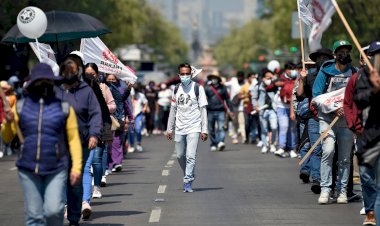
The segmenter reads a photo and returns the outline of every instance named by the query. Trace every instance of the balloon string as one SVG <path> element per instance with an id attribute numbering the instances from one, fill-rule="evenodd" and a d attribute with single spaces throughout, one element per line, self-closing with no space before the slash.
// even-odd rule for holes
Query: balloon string
<path id="1" fill-rule="evenodd" d="M 36 44 L 37 46 L 38 58 L 41 63 L 42 58 L 41 60 L 41 55 L 39 45 L 38 39 L 36 37 Z"/>

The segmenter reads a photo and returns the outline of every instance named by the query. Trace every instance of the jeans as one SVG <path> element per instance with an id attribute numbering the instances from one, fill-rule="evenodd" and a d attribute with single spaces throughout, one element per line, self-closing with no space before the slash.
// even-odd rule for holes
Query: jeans
<path id="1" fill-rule="evenodd" d="M 375 174 L 376 176 L 376 170 L 365 165 L 359 165 L 359 168 L 362 191 L 364 205 L 366 213 L 370 211 L 374 211 L 377 193 L 376 186 L 376 179 Z"/>
<path id="2" fill-rule="evenodd" d="M 290 109 L 286 108 L 277 108 L 277 113 L 279 124 L 279 148 L 293 150 L 296 148 L 297 142 L 296 121 L 291 120 L 290 117 Z"/>
<path id="3" fill-rule="evenodd" d="M 135 136 L 136 134 L 137 144 L 141 145 L 142 136 L 141 134 L 143 121 L 142 120 L 142 116 L 143 118 L 142 112 L 135 117 L 135 125 L 134 129 L 133 126 L 129 126 L 129 145 L 130 147 L 134 147 L 134 144 Z"/>
<path id="4" fill-rule="evenodd" d="M 376 219 L 380 219 L 380 154 L 377 161 L 377 163 L 374 169 L 376 174 L 376 190 L 377 190 L 375 206 L 375 217 Z"/>
<path id="5" fill-rule="evenodd" d="M 194 173 L 195 171 L 196 155 L 198 143 L 200 137 L 200 133 L 189 133 L 191 134 L 183 135 L 175 135 L 175 149 L 177 154 L 177 158 L 184 175 L 183 182 L 185 183 L 189 183 L 193 182 L 195 178 L 195 174 Z"/>
<path id="6" fill-rule="evenodd" d="M 273 110 L 264 110 L 264 112 L 260 114 L 261 135 L 261 142 L 262 140 L 264 146 L 269 146 L 268 142 L 266 137 L 267 137 L 269 131 L 269 127 L 272 134 L 271 144 L 273 144 L 276 142 L 277 136 L 277 127 L 278 129 L 277 117 L 276 112 Z M 269 122 L 269 126 L 268 124 Z"/>
<path id="7" fill-rule="evenodd" d="M 91 150 L 88 158 L 85 165 L 83 173 L 83 201 L 90 203 L 90 201 L 92 190 L 92 181 L 91 170 L 91 166 L 93 167 L 94 183 L 94 185 L 100 187 L 101 180 L 102 174 L 103 171 L 102 166 L 103 148 L 99 146 L 92 150 Z"/>
<path id="8" fill-rule="evenodd" d="M 321 171 L 321 182 L 322 192 L 330 192 L 332 183 L 332 171 L 333 159 L 335 151 L 335 143 L 338 142 L 338 159 L 337 163 L 338 169 L 338 177 L 336 183 L 336 188 L 338 193 L 346 192 L 348 181 L 349 174 L 350 170 L 350 157 L 352 149 L 353 143 L 353 133 L 346 127 L 342 127 L 335 125 L 328 132 L 327 136 L 323 139 L 322 146 Z M 323 133 L 327 128 L 330 124 L 320 119 L 320 133 Z M 338 120 L 346 120 L 342 118 Z"/>
<path id="9" fill-rule="evenodd" d="M 223 111 L 208 111 L 208 115 L 207 113 L 208 119 L 208 125 L 210 140 L 210 145 L 213 146 L 218 146 L 216 145 L 220 142 L 224 142 L 225 138 L 225 132 L 223 128 L 224 123 L 225 119 L 225 112 Z M 216 132 L 215 125 L 216 123 L 217 125 L 217 130 Z"/>
<path id="10" fill-rule="evenodd" d="M 57 173 L 44 176 L 37 175 L 32 172 L 20 169 L 19 168 L 18 174 L 23 190 L 25 205 L 24 203 L 25 219 L 25 225 L 30 226 L 40 226 L 51 225 L 58 226 L 63 225 L 64 217 L 65 196 L 67 179 L 67 168 Z"/>
<path id="11" fill-rule="evenodd" d="M 80 218 L 81 218 L 83 195 L 83 177 L 82 180 L 79 184 L 73 185 L 72 186 L 68 180 L 67 183 L 67 217 L 69 221 L 74 222 L 79 222 Z M 87 147 L 87 144 L 82 144 L 82 172 L 83 174 L 85 164 L 89 156 L 89 151 Z"/>
<path id="12" fill-rule="evenodd" d="M 104 146 L 102 160 L 102 176 L 104 176 L 106 171 L 108 167 L 108 153 L 112 151 L 110 149 L 112 146 L 112 141 L 107 141 Z"/>
<path id="13" fill-rule="evenodd" d="M 300 169 L 301 174 L 302 172 L 306 173 L 310 175 L 311 172 L 310 171 L 311 166 L 310 165 L 311 163 L 310 158 L 307 158 L 301 166 Z M 300 153 L 302 159 L 307 153 L 311 146 L 310 147 L 310 142 L 306 142 L 302 147 L 301 146 Z M 301 122 L 299 125 L 299 134 L 300 140 L 301 142 L 304 140 L 301 140 L 304 132 L 305 132 L 306 126 L 304 122 Z"/>
<path id="14" fill-rule="evenodd" d="M 250 138 L 250 142 L 253 143 L 256 141 L 258 123 L 258 119 L 257 115 L 251 115 L 250 113 L 246 113 L 244 114 L 245 118 L 245 130 L 247 139 Z"/>

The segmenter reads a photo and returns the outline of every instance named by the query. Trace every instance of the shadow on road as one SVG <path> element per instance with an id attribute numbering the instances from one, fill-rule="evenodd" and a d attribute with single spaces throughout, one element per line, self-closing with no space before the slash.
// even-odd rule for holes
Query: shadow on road
<path id="1" fill-rule="evenodd" d="M 198 192 L 205 191 L 220 190 L 225 189 L 222 187 L 217 187 L 213 188 L 193 188 L 194 191 Z"/>
<path id="2" fill-rule="evenodd" d="M 88 225 L 95 226 L 123 226 L 126 224 L 110 224 L 106 223 L 100 224 L 89 224 L 84 222 L 84 223 L 79 224 L 84 226 Z"/>
<path id="3" fill-rule="evenodd" d="M 134 194 L 105 194 L 102 196 L 106 198 L 110 197 L 114 197 L 127 196 L 131 196 Z"/>
<path id="4" fill-rule="evenodd" d="M 122 216 L 127 216 L 141 214 L 145 213 L 147 212 L 137 211 L 95 211 L 91 216 L 91 220 L 93 220 L 104 217 Z M 107 225 L 106 223 L 105 225 Z"/>
<path id="5" fill-rule="evenodd" d="M 106 202 L 91 202 L 91 206 L 96 206 L 107 205 L 112 204 L 121 203 L 121 201 L 110 201 Z"/>

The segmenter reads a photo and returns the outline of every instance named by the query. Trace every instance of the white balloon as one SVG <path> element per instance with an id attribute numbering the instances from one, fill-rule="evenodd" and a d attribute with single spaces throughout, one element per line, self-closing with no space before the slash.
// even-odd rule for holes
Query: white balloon
<path id="1" fill-rule="evenodd" d="M 273 71 L 271 72 L 276 72 L 276 70 L 280 68 L 280 63 L 276 60 L 271 60 L 268 64 L 267 66 L 268 70 Z"/>
<path id="2" fill-rule="evenodd" d="M 28 38 L 33 39 L 39 38 L 41 36 L 45 33 L 47 26 L 47 18 L 44 12 L 40 9 L 36 7 L 31 6 L 25 8 L 21 10 L 17 17 L 17 25 L 21 33 Z"/>

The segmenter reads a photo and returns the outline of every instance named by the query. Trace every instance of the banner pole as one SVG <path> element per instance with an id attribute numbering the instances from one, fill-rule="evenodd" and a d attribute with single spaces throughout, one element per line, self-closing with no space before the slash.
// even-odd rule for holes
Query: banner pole
<path id="1" fill-rule="evenodd" d="M 304 71 L 305 69 L 304 51 L 303 38 L 302 23 L 300 11 L 300 7 L 299 0 L 297 0 L 298 13 L 299 21 L 299 27 L 300 35 L 301 49 L 302 65 Z"/>
<path id="2" fill-rule="evenodd" d="M 338 14 L 347 30 L 353 41 L 363 58 L 369 68 L 370 72 L 371 71 L 374 69 L 373 66 L 369 60 L 367 56 L 362 49 L 362 48 L 357 39 L 346 19 L 341 10 L 336 0 L 331 0 Z"/>

